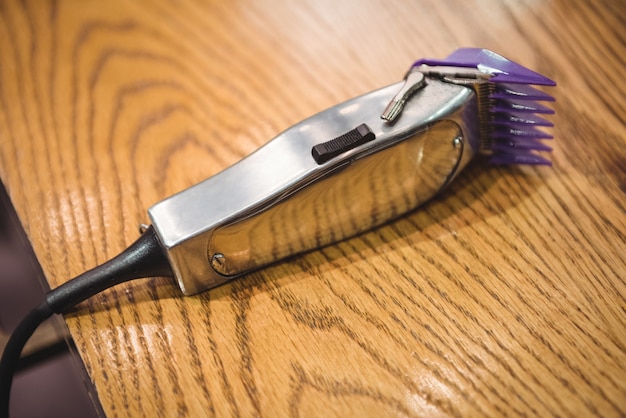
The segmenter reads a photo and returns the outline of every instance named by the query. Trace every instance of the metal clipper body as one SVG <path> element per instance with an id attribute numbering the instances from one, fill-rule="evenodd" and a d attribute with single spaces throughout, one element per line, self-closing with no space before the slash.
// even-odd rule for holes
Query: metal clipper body
<path id="1" fill-rule="evenodd" d="M 373 228 L 413 209 L 431 198 L 449 183 L 485 145 L 485 118 L 491 113 L 485 110 L 485 91 L 493 74 L 467 66 L 430 65 L 419 60 L 410 70 L 404 81 L 352 99 L 323 111 L 291 127 L 249 156 L 214 176 L 149 208 L 149 215 L 183 293 L 193 294 L 219 285 L 244 274 L 290 256 L 339 241 Z"/>

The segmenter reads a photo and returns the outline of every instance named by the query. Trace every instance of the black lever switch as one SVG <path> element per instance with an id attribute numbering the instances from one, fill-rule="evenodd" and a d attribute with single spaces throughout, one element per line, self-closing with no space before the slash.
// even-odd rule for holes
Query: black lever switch
<path id="1" fill-rule="evenodd" d="M 316 162 L 321 165 L 334 157 L 357 147 L 374 139 L 375 139 L 375 135 L 366 124 L 361 124 L 354 129 L 349 131 L 342 135 L 327 142 L 315 145 L 312 149 L 312 155 Z"/>

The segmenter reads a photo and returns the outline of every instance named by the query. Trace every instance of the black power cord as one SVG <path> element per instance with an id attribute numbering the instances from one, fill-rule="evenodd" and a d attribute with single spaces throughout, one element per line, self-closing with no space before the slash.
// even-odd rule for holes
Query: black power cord
<path id="1" fill-rule="evenodd" d="M 64 313 L 79 303 L 106 289 L 121 283 L 135 279 L 149 277 L 174 277 L 166 256 L 161 247 L 152 225 L 142 234 L 138 240 L 117 256 L 109 261 L 70 280 L 47 294 L 44 301 L 27 315 L 16 327 L 7 343 L 0 361 L 0 417 L 8 418 L 9 412 L 10 391 L 14 373 L 24 346 L 33 333 L 41 323 L 54 314 Z"/>

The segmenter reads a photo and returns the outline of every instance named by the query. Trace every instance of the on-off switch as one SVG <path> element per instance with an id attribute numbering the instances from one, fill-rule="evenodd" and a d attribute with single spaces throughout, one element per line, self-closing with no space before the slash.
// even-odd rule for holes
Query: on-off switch
<path id="1" fill-rule="evenodd" d="M 321 165 L 334 157 L 339 155 L 356 147 L 375 139 L 375 135 L 366 124 L 362 124 L 354 129 L 349 131 L 342 135 L 327 142 L 316 145 L 312 148 L 312 155 L 316 162 Z"/>

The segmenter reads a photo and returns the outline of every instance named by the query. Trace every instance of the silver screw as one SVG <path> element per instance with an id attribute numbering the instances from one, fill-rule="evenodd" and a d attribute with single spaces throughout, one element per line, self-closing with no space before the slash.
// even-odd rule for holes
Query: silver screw
<path id="1" fill-rule="evenodd" d="M 224 265 L 226 261 L 224 255 L 221 253 L 215 253 L 211 258 L 211 264 L 215 269 L 219 269 L 224 266 Z"/>
<path id="2" fill-rule="evenodd" d="M 456 148 L 460 148 L 458 147 L 462 146 L 463 141 L 461 137 L 455 137 L 453 140 L 453 146 Z"/>

